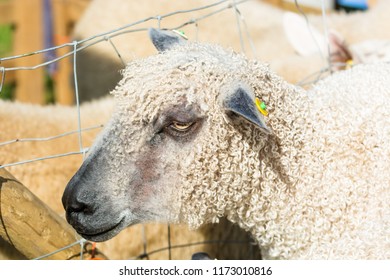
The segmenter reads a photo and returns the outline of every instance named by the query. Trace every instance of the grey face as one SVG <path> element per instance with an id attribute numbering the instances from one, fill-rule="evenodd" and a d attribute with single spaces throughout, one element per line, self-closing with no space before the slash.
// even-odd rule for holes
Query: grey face
<path id="1" fill-rule="evenodd" d="M 135 223 L 156 221 L 161 222 L 181 222 L 181 209 L 183 205 L 183 188 L 196 188 L 200 191 L 202 187 L 206 187 L 201 174 L 191 174 L 191 168 L 195 160 L 198 164 L 203 164 L 202 155 L 212 141 L 215 147 L 219 144 L 216 136 L 210 138 L 217 125 L 219 130 L 225 124 L 225 119 L 234 119 L 238 116 L 265 133 L 270 133 L 255 105 L 253 92 L 240 83 L 233 83 L 225 90 L 205 88 L 196 89 L 197 93 L 201 92 L 207 97 L 202 99 L 193 94 L 194 88 L 175 88 L 174 92 L 162 92 L 163 90 L 170 91 L 164 81 L 156 82 L 151 79 L 148 86 L 153 83 L 152 92 L 139 99 L 138 86 L 134 89 L 131 96 L 128 92 L 119 98 L 115 114 L 103 133 L 94 144 L 86 160 L 68 184 L 62 198 L 68 222 L 86 239 L 96 241 L 103 241 L 111 238 L 124 228 Z M 158 36 L 159 49 L 164 50 L 164 33 L 155 35 L 152 31 L 152 36 Z M 193 84 L 193 79 L 189 76 L 187 84 Z M 172 44 L 172 37 L 168 38 L 170 47 Z M 188 177 L 197 178 L 192 183 Z M 196 53 L 198 65 L 202 65 Z M 126 88 L 126 81 L 121 86 Z M 207 163 L 204 169 L 208 170 Z M 216 175 L 220 172 L 213 171 Z"/>
<path id="2" fill-rule="evenodd" d="M 81 235 L 88 240 L 101 241 L 112 237 L 125 227 L 135 223 L 153 221 L 162 221 L 171 222 L 176 220 L 177 212 L 174 206 L 178 197 L 171 192 L 176 191 L 176 183 L 183 165 L 176 160 L 179 156 L 173 154 L 178 153 L 183 153 L 196 137 L 197 133 L 201 130 L 204 120 L 197 108 L 182 104 L 170 107 L 160 113 L 158 117 L 149 123 L 136 127 L 127 127 L 127 124 L 121 123 L 122 118 L 120 113 L 115 116 L 100 139 L 96 142 L 88 157 L 79 170 L 73 177 L 67 186 L 62 199 L 68 221 L 77 231 Z M 120 131 L 116 131 L 118 127 L 122 127 Z M 127 135 L 120 135 L 126 131 Z"/>

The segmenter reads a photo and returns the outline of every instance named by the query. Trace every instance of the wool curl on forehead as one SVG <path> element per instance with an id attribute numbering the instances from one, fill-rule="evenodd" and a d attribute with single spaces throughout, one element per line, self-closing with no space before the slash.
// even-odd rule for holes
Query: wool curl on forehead
<path id="1" fill-rule="evenodd" d="M 262 190 L 266 193 L 272 193 L 277 189 L 283 189 L 285 185 L 281 178 L 282 168 L 280 164 L 280 151 L 276 142 L 270 140 L 263 134 L 250 126 L 238 127 L 226 121 L 218 96 L 227 91 L 233 91 L 239 86 L 246 87 L 266 102 L 272 115 L 268 120 L 270 127 L 275 128 L 276 138 L 284 136 L 280 141 L 299 141 L 288 136 L 284 128 L 291 112 L 296 110 L 297 96 L 293 97 L 297 90 L 270 71 L 267 65 L 246 59 L 243 55 L 212 45 L 190 43 L 151 57 L 130 63 L 123 73 L 123 78 L 113 93 L 122 109 L 131 113 L 130 122 L 134 123 L 140 121 L 148 123 L 165 107 L 179 102 L 184 98 L 187 104 L 196 103 L 207 116 L 207 123 L 210 128 L 197 137 L 196 147 L 184 157 L 192 159 L 191 166 L 182 173 L 184 186 L 180 197 L 186 206 L 181 210 L 181 219 L 194 228 L 208 222 L 217 222 L 219 217 L 225 215 L 226 211 L 244 213 L 248 206 L 242 205 L 237 209 L 238 203 L 227 205 L 227 201 L 236 202 L 253 192 L 252 186 L 259 186 L 262 182 L 261 173 L 266 175 L 268 180 L 273 182 L 272 186 L 262 185 Z M 268 155 L 259 164 L 259 153 L 263 147 Z M 208 203 L 198 204 L 199 197 L 207 197 Z M 256 201 L 260 205 L 252 207 L 269 207 L 268 203 Z M 301 130 L 292 124 L 290 129 Z M 282 119 L 275 116 L 282 111 Z M 285 91 L 290 91 L 291 95 L 285 95 Z M 233 221 L 238 217 L 228 217 Z M 231 174 L 240 174 L 240 176 L 231 176 Z"/>
<path id="2" fill-rule="evenodd" d="M 259 79 L 270 76 L 270 71 L 267 65 L 254 61 L 248 61 L 246 57 L 231 50 L 227 50 L 215 45 L 191 43 L 179 46 L 168 51 L 143 59 L 130 62 L 122 72 L 123 78 L 111 93 L 116 97 L 118 105 L 134 113 L 134 117 L 139 113 L 149 120 L 158 112 L 158 108 L 164 107 L 165 104 L 174 103 L 184 99 L 187 104 L 198 103 L 203 110 L 207 110 L 211 104 L 215 104 L 216 99 L 223 88 L 237 82 L 241 82 L 249 86 L 259 83 Z"/>

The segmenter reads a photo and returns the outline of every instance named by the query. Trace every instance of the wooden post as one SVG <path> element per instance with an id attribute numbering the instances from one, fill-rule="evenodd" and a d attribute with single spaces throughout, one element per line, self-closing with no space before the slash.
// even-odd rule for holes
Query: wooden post
<path id="1" fill-rule="evenodd" d="M 58 67 L 54 77 L 55 93 L 55 99 L 57 103 L 65 105 L 69 105 L 74 104 L 74 88 L 72 80 L 72 75 L 73 71 L 72 66 L 73 65 L 72 60 L 73 56 L 70 56 L 58 61 L 57 67 Z M 52 4 L 54 32 L 54 41 L 55 45 L 61 45 L 69 42 L 70 36 L 70 30 L 68 30 L 69 26 L 69 19 L 66 6 L 70 4 L 66 1 L 60 0 L 52 0 L 51 4 Z M 57 50 L 56 55 L 61 56 L 71 51 L 73 49 L 69 47 L 64 47 Z"/>
<path id="2" fill-rule="evenodd" d="M 87 7 L 90 1 L 84 0 L 72 1 L 56 0 L 52 0 L 51 5 L 52 3 L 53 15 L 54 35 L 55 45 L 60 45 L 67 43 L 71 40 L 71 29 Z M 70 56 L 63 59 L 58 62 L 58 69 L 54 77 L 56 103 L 67 105 L 74 104 L 75 96 L 74 97 L 73 70 L 73 56 Z M 73 50 L 71 47 L 64 47 L 57 50 L 57 56 L 61 56 Z"/>
<path id="3" fill-rule="evenodd" d="M 14 41 L 14 53 L 17 55 L 27 53 L 29 53 L 43 49 L 43 11 L 42 0 L 14 0 L 13 3 L 14 18 L 16 26 Z M 15 72 L 17 83 L 15 97 L 18 101 L 32 103 L 44 104 L 45 100 L 44 71 L 43 67 L 33 70 L 19 70 Z M 43 62 L 42 55 L 32 55 L 25 58 L 15 60 L 15 66 L 34 66 Z"/>
<path id="4" fill-rule="evenodd" d="M 11 24 L 14 22 L 13 1 L 11 0 L 7 0 L 9 1 L 0 1 L 0 25 L 6 24 L 5 25 Z M 6 73 L 5 81 L 1 81 L 2 77 L 0 77 L 0 83 L 7 84 L 11 83 L 15 81 L 15 75 L 14 71 L 11 71 Z M 0 63 L 0 67 L 9 68 L 14 66 L 11 61 L 7 60 Z M 2 75 L 2 73 L 0 70 L 0 75 Z"/>
<path id="5" fill-rule="evenodd" d="M 40 200 L 8 172 L 3 167 L 0 171 L 0 236 L 8 242 L 29 259 L 37 258 L 55 251 L 77 242 L 80 238 L 69 224 Z M 80 245 L 76 245 L 44 258 L 47 259 L 59 259 L 63 260 L 80 258 Z M 92 257 L 87 251 L 84 255 L 84 260 Z M 97 258 L 103 258 L 102 254 L 94 257 Z"/>
<path id="6" fill-rule="evenodd" d="M 7 1 L 0 1 L 0 24 L 8 24 L 12 23 L 14 19 L 13 18 L 14 13 L 13 12 L 13 1 L 9 0 Z"/>

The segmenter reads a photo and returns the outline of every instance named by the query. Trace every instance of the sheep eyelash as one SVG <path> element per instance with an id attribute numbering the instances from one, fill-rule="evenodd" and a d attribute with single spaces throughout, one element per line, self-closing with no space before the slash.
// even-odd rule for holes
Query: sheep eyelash
<path id="1" fill-rule="evenodd" d="M 193 135 L 196 130 L 200 127 L 200 121 L 187 122 L 171 121 L 163 130 L 166 134 L 176 139 L 183 139 L 188 138 L 188 137 Z M 184 126 L 181 129 L 180 126 Z"/>
<path id="2" fill-rule="evenodd" d="M 194 122 L 186 122 L 172 121 L 172 122 L 168 127 L 182 133 L 182 132 L 186 132 L 191 129 L 191 127 L 196 123 Z"/>

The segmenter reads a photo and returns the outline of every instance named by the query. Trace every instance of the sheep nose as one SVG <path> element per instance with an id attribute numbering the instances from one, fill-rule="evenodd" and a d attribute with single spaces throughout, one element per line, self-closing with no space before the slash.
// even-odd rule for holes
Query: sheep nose
<path id="1" fill-rule="evenodd" d="M 86 218 L 92 216 L 94 213 L 92 205 L 85 202 L 81 201 L 76 197 L 72 197 L 65 205 L 66 215 L 66 219 L 76 230 L 79 229 L 81 221 L 82 221 Z"/>
<path id="2" fill-rule="evenodd" d="M 67 218 L 70 218 L 76 214 L 89 214 L 93 212 L 92 201 L 89 200 L 87 195 L 85 191 L 83 191 L 81 187 L 76 185 L 77 181 L 72 179 L 68 184 L 63 194 L 62 199 L 62 203 L 64 208 L 66 212 Z"/>
<path id="3" fill-rule="evenodd" d="M 62 198 L 62 203 L 65 210 L 68 221 L 70 221 L 72 218 L 77 220 L 83 215 L 92 215 L 97 207 L 95 199 L 96 195 L 96 190 L 90 186 L 95 186 L 94 171 L 93 167 L 91 164 L 92 161 L 97 162 L 99 161 L 96 157 L 100 154 L 96 151 L 95 154 L 89 155 L 80 168 L 74 175 L 70 180 L 65 188 Z"/>
<path id="4" fill-rule="evenodd" d="M 72 213 L 82 213 L 87 214 L 92 212 L 92 208 L 86 203 L 78 201 L 77 199 L 73 199 L 70 203 L 67 204 L 65 208 L 67 212 Z"/>

